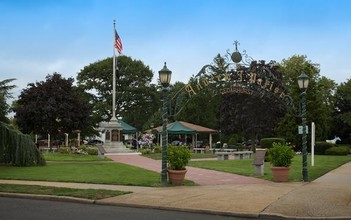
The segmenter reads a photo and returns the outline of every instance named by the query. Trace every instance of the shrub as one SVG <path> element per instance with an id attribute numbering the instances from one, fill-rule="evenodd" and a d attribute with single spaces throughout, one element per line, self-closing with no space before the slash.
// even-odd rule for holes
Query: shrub
<path id="1" fill-rule="evenodd" d="M 161 146 L 155 146 L 154 149 L 154 153 L 162 153 L 162 149 Z"/>
<path id="2" fill-rule="evenodd" d="M 191 157 L 191 155 L 190 151 L 187 147 L 183 146 L 169 146 L 167 149 L 167 154 L 166 156 L 168 164 L 168 169 L 173 170 L 184 170 L 189 161 Z"/>
<path id="3" fill-rule="evenodd" d="M 262 138 L 260 141 L 260 147 L 263 148 L 268 148 L 268 149 L 272 147 L 273 145 L 273 143 L 278 143 L 285 144 L 285 139 L 283 138 Z"/>
<path id="4" fill-rule="evenodd" d="M 152 153 L 151 149 L 147 148 L 144 148 L 139 151 L 144 155 L 147 154 L 151 154 Z"/>
<path id="5" fill-rule="evenodd" d="M 76 149 L 82 151 L 86 151 L 86 149 L 90 146 L 83 145 L 81 145 Z"/>
<path id="6" fill-rule="evenodd" d="M 95 147 L 88 147 L 87 146 L 86 151 L 88 154 L 89 155 L 98 155 L 98 149 Z"/>
<path id="7" fill-rule="evenodd" d="M 67 154 L 71 153 L 71 151 L 70 147 L 65 147 L 67 146 L 63 147 L 60 147 L 58 150 L 59 153 Z"/>
<path id="8" fill-rule="evenodd" d="M 285 144 L 279 143 L 273 143 L 273 147 L 268 151 L 269 155 L 269 159 L 272 165 L 278 167 L 288 167 L 291 165 L 291 161 L 295 154 L 291 147 Z"/>
<path id="9" fill-rule="evenodd" d="M 350 147 L 342 146 L 344 147 L 339 146 L 341 147 L 333 146 L 335 147 L 328 148 L 325 152 L 326 155 L 339 155 L 344 156 L 348 155 L 350 149 L 348 148 Z"/>
<path id="10" fill-rule="evenodd" d="M 317 141 L 315 144 L 315 154 L 318 155 L 325 155 L 325 151 L 330 148 L 334 146 L 335 146 L 335 144 L 329 143 L 322 141 Z"/>

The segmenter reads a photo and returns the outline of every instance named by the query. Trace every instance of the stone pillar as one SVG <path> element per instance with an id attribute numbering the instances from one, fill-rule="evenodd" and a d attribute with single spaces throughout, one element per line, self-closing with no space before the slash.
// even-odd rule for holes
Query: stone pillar
<path id="1" fill-rule="evenodd" d="M 77 145 L 79 148 L 80 144 L 80 132 L 78 132 L 77 137 L 77 143 L 78 141 Z"/>
<path id="2" fill-rule="evenodd" d="M 65 133 L 65 146 L 68 146 L 68 133 Z"/>

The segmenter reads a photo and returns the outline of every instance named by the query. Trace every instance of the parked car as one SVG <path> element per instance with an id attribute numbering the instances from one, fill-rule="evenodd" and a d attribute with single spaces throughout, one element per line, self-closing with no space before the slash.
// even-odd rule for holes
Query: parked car
<path id="1" fill-rule="evenodd" d="M 88 145 L 102 145 L 104 142 L 100 140 L 94 139 L 89 141 L 88 140 Z"/>

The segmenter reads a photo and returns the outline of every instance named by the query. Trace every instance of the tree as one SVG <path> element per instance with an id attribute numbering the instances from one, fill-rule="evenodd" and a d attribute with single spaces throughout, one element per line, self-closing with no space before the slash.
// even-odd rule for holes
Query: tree
<path id="1" fill-rule="evenodd" d="M 288 141 L 300 145 L 301 143 L 301 138 L 297 133 L 297 128 L 301 123 L 301 119 L 299 116 L 299 108 L 301 97 L 301 92 L 298 86 L 297 79 L 303 70 L 308 75 L 310 82 L 307 91 L 306 99 L 307 109 L 307 124 L 309 125 L 314 121 L 316 125 L 316 140 L 324 140 L 329 135 L 331 126 L 330 122 L 332 117 L 331 113 L 333 106 L 333 97 L 332 97 L 335 86 L 334 82 L 324 77 L 321 78 L 319 74 L 319 66 L 308 60 L 306 56 L 296 55 L 282 61 L 279 68 L 283 75 L 283 83 L 288 88 L 289 94 L 295 104 L 296 109 L 291 109 L 280 121 L 276 129 L 278 135 L 285 138 Z"/>
<path id="2" fill-rule="evenodd" d="M 216 93 L 210 85 L 200 92 L 192 97 L 191 98 L 187 96 L 182 98 L 187 100 L 178 104 L 183 106 L 181 106 L 181 111 L 175 116 L 174 120 L 180 120 L 185 121 L 214 129 L 219 129 L 219 114 L 220 110 L 221 96 Z M 197 79 L 192 78 L 188 81 L 190 83 Z M 180 107 L 177 108 L 180 110 Z"/>
<path id="3" fill-rule="evenodd" d="M 49 134 L 57 137 L 58 134 L 71 133 L 76 130 L 83 130 L 89 127 L 88 118 L 91 113 L 91 107 L 88 102 L 85 101 L 77 88 L 73 84 L 74 80 L 72 78 L 64 79 L 59 73 L 55 73 L 52 75 L 47 75 L 45 83 L 44 81 L 28 84 L 28 87 L 22 91 L 14 108 L 17 124 L 22 132 L 27 133 L 33 132 L 37 134 L 45 135 Z"/>
<path id="4" fill-rule="evenodd" d="M 345 83 L 341 83 L 337 88 L 335 96 L 335 102 L 334 119 L 335 123 L 334 128 L 334 135 L 340 136 L 343 142 L 348 143 L 350 143 L 351 139 L 351 79 L 348 79 Z"/>
<path id="5" fill-rule="evenodd" d="M 124 121 L 141 130 L 143 126 L 152 114 L 160 108 L 160 95 L 157 91 L 156 85 L 151 84 L 153 74 L 149 67 L 144 65 L 142 61 L 138 60 L 133 60 L 129 57 L 125 56 L 118 56 L 118 67 L 116 83 L 116 117 L 122 117 Z M 91 94 L 90 101 L 93 105 L 93 116 L 96 124 L 104 120 L 107 121 L 112 117 L 112 85 L 113 71 L 112 58 L 107 58 L 101 61 L 98 61 L 85 67 L 78 74 L 77 79 L 79 88 Z"/>
<path id="6" fill-rule="evenodd" d="M 8 118 L 6 116 L 9 112 L 10 111 L 10 107 L 7 103 L 7 99 L 12 97 L 10 91 L 12 89 L 16 87 L 15 85 L 7 85 L 16 79 L 12 78 L 10 79 L 6 79 L 2 81 L 0 81 L 0 121 L 7 123 L 9 122 Z"/>

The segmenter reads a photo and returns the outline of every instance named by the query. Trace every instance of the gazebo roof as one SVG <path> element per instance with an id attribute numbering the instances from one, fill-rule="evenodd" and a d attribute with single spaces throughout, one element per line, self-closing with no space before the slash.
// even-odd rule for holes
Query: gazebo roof
<path id="1" fill-rule="evenodd" d="M 204 133 L 217 133 L 217 131 L 213 129 L 208 128 L 198 125 L 187 122 L 181 121 L 177 121 L 167 125 L 167 131 L 171 134 L 185 134 Z M 158 126 L 160 127 L 153 128 L 152 130 L 157 130 L 158 133 L 162 132 L 162 126 Z"/>
<path id="2" fill-rule="evenodd" d="M 118 119 L 118 121 L 121 125 L 123 129 L 122 128 L 122 133 L 125 134 L 130 134 L 138 132 L 136 131 L 138 130 L 134 127 L 128 124 L 127 123 L 120 119 Z"/>
<path id="3" fill-rule="evenodd" d="M 197 132 L 193 129 L 187 127 L 183 125 L 178 121 L 177 121 L 173 123 L 167 128 L 168 133 L 173 134 L 193 134 Z"/>

